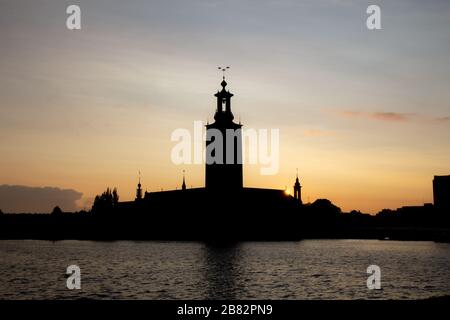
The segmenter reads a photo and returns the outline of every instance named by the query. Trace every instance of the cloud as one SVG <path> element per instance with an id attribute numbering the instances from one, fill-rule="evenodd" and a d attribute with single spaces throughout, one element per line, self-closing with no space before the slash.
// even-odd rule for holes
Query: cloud
<path id="1" fill-rule="evenodd" d="M 0 185 L 0 208 L 3 212 L 14 213 L 50 213 L 55 206 L 59 206 L 64 211 L 76 211 L 78 208 L 76 201 L 82 198 L 83 193 L 70 189 L 62 189 L 55 187 L 35 187 L 15 185 Z"/>
<path id="2" fill-rule="evenodd" d="M 413 121 L 435 123 L 445 123 L 450 121 L 450 117 L 434 117 L 413 113 L 382 112 L 367 112 L 351 111 L 347 110 L 345 111 L 338 111 L 337 114 L 342 117 L 351 118 L 364 118 L 372 120 L 391 122 L 408 122 Z"/>
<path id="3" fill-rule="evenodd" d="M 442 122 L 447 123 L 445 122 L 450 122 L 450 118 L 448 115 L 447 117 L 443 117 L 435 118 L 434 120 L 437 122 Z"/>
<path id="4" fill-rule="evenodd" d="M 373 113 L 370 113 L 369 116 L 374 119 L 376 120 L 387 121 L 406 121 L 410 120 L 411 115 L 409 114 L 405 114 L 390 112 L 377 112 Z"/>

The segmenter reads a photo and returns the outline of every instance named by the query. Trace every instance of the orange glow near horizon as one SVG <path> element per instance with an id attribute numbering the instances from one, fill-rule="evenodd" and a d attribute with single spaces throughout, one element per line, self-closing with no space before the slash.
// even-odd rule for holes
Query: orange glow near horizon
<path id="1" fill-rule="evenodd" d="M 405 15 L 400 6 L 389 6 L 389 14 L 384 17 L 388 29 L 370 33 L 363 24 L 366 10 L 363 3 L 342 4 L 338 1 L 329 1 L 329 11 L 319 4 L 300 5 L 293 2 L 268 2 L 255 7 L 252 3 L 184 1 L 175 6 L 159 1 L 139 2 L 131 6 L 119 1 L 106 7 L 96 2 L 83 2 L 83 28 L 77 31 L 67 31 L 64 22 L 65 3 L 61 2 L 27 3 L 27 10 L 12 1 L 2 4 L 0 36 L 0 185 L 49 186 L 75 190 L 83 194 L 76 207 L 89 209 L 95 196 L 109 187 L 117 187 L 121 201 L 134 199 L 140 169 L 143 190 L 152 191 L 180 188 L 184 169 L 188 188 L 204 186 L 204 165 L 176 165 L 171 162 L 171 133 L 178 128 L 192 129 L 193 121 L 212 121 L 216 105 L 213 94 L 219 89 L 222 75 L 217 69 L 217 65 L 231 65 L 227 75 L 228 88 L 233 93 L 232 108 L 236 121 L 241 120 L 245 128 L 280 130 L 280 169 L 276 175 L 262 176 L 257 165 L 244 165 L 244 185 L 250 187 L 274 188 L 291 192 L 298 167 L 304 204 L 325 197 L 346 211 L 355 209 L 374 214 L 384 208 L 395 208 L 432 202 L 432 176 L 450 174 L 450 82 L 448 10 L 415 4 L 408 5 L 411 14 Z M 216 12 L 232 12 L 232 24 L 229 16 Z"/>

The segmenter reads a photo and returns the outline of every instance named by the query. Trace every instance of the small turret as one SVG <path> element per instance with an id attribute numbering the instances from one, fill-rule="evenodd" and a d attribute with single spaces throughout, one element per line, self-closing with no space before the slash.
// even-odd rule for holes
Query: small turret
<path id="1" fill-rule="evenodd" d="M 297 173 L 295 183 L 293 189 L 294 187 L 294 198 L 301 204 L 302 204 L 301 193 L 301 187 L 298 176 L 298 170 L 297 168 Z"/>
<path id="2" fill-rule="evenodd" d="M 183 170 L 183 180 L 181 189 L 184 190 L 186 190 L 185 175 L 185 170 Z"/>
<path id="3" fill-rule="evenodd" d="M 136 200 L 141 200 L 142 198 L 142 192 L 141 183 L 140 170 L 139 173 L 139 179 L 136 191 Z"/>

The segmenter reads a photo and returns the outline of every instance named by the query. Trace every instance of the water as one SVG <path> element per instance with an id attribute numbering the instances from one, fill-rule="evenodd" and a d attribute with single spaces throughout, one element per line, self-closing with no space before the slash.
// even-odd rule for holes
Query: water
<path id="1" fill-rule="evenodd" d="M 427 242 L 408 242 L 365 240 L 310 240 L 297 242 L 263 243 L 242 243 L 231 247 L 219 248 L 191 242 L 143 242 L 121 241 L 112 242 L 66 241 L 55 242 L 30 240 L 10 241 L 1 240 L 0 245 L 0 299 L 74 299 L 83 298 L 108 299 L 411 299 L 450 295 L 450 244 Z M 81 290 L 67 290 L 65 269 L 74 263 L 81 268 Z M 371 263 L 381 267 L 381 280 L 382 290 L 368 290 L 366 284 L 367 277 L 366 270 Z"/>

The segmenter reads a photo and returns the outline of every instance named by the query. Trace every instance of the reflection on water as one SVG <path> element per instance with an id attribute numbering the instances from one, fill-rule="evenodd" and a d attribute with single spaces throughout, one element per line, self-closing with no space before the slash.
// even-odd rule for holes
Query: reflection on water
<path id="1" fill-rule="evenodd" d="M 237 282 L 242 271 L 239 266 L 240 250 L 240 244 L 231 244 L 227 246 L 221 246 L 207 245 L 204 247 L 205 257 L 205 264 L 204 273 L 205 277 L 204 281 L 207 288 L 207 299 L 239 299 L 236 295 L 238 285 Z"/>
<path id="2" fill-rule="evenodd" d="M 227 246 L 214 246 L 201 243 L 177 242 L 143 242 L 121 241 L 111 242 L 65 241 L 54 242 L 46 241 L 23 240 L 19 241 L 0 241 L 0 299 L 72 299 L 83 298 L 106 299 L 411 299 L 450 295 L 450 245 L 430 242 L 408 242 L 365 240 L 312 240 L 297 242 L 240 243 Z M 66 288 L 66 267 L 73 264 L 80 266 L 82 289 L 71 291 Z M 380 265 L 382 290 L 368 290 L 366 286 L 366 268 L 372 264 Z"/>

